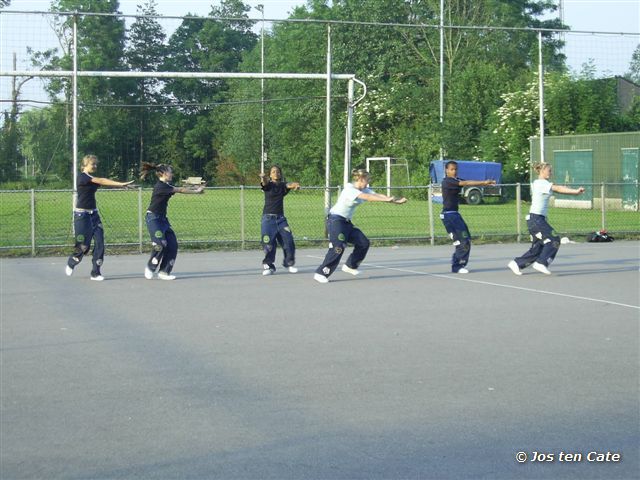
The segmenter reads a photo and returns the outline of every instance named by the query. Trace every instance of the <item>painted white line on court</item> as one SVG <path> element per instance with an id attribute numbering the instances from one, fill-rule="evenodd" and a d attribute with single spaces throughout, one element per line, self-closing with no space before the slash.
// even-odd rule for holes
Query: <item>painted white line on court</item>
<path id="1" fill-rule="evenodd" d="M 640 306 L 632 305 L 606 300 L 567 294 L 524 287 L 470 279 L 457 274 L 435 274 L 413 270 L 376 265 L 368 263 L 362 263 L 362 265 L 376 268 L 421 275 L 446 279 L 506 288 L 530 292 L 582 300 L 598 303 L 602 303 L 620 306 L 622 307 L 640 310 Z M 310 258 L 318 258 L 322 260 L 325 257 L 321 257 L 306 255 Z"/>

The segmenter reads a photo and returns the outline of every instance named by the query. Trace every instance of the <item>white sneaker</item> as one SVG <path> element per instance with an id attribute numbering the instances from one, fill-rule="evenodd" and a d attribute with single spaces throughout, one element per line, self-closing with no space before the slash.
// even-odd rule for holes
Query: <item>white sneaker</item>
<path id="1" fill-rule="evenodd" d="M 464 268 L 460 268 L 457 272 L 457 273 L 462 274 L 468 274 L 469 272 L 469 270 L 463 267 Z"/>
<path id="2" fill-rule="evenodd" d="M 507 266 L 515 275 L 522 275 L 522 272 L 519 267 L 515 260 L 513 260 L 509 262 Z"/>
<path id="3" fill-rule="evenodd" d="M 74 269 L 67 265 L 65 269 L 65 272 L 67 276 L 72 276 Z"/>
<path id="4" fill-rule="evenodd" d="M 346 264 L 343 264 L 342 268 L 341 269 L 343 272 L 348 273 L 355 276 L 359 275 L 361 273 L 359 270 L 348 267 Z"/>
<path id="5" fill-rule="evenodd" d="M 90 280 L 95 281 L 103 281 L 104 279 L 104 277 L 100 274 L 96 276 L 92 276 L 91 275 Z"/>
<path id="6" fill-rule="evenodd" d="M 162 271 L 158 273 L 158 278 L 162 280 L 175 280 L 176 278 L 176 276 L 175 276 Z"/>
<path id="7" fill-rule="evenodd" d="M 328 277 L 325 276 L 321 274 L 315 273 L 313 279 L 314 277 L 314 280 L 320 283 L 328 283 L 329 281 Z"/>
<path id="8" fill-rule="evenodd" d="M 271 268 L 269 265 L 265 264 L 263 264 L 263 270 L 262 275 L 265 276 L 271 275 L 275 273 L 275 268 Z"/>
<path id="9" fill-rule="evenodd" d="M 152 280 L 154 272 L 150 269 L 147 267 L 145 267 L 144 273 L 144 277 L 149 280 Z"/>
<path id="10" fill-rule="evenodd" d="M 538 262 L 534 262 L 532 265 L 532 268 L 543 274 L 547 275 L 551 275 L 551 271 L 544 265 Z"/>
<path id="11" fill-rule="evenodd" d="M 289 274 L 290 273 L 294 273 L 292 274 L 298 273 L 298 268 L 294 267 L 295 266 L 292 266 L 288 267 Z"/>

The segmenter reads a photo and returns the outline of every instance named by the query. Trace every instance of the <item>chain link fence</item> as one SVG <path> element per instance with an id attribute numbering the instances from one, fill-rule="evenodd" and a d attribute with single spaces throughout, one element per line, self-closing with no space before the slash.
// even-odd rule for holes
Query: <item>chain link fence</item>
<path id="1" fill-rule="evenodd" d="M 231 248 L 235 249 L 258 248 L 260 240 L 260 221 L 264 200 L 260 187 L 230 187 L 207 188 L 203 195 L 175 195 L 170 201 L 168 215 L 182 247 L 208 249 Z M 0 255 L 69 252 L 74 241 L 72 217 L 72 190 L 31 190 L 27 191 L 0 191 Z M 639 189 L 637 182 L 632 185 L 613 183 L 585 185 L 592 193 L 584 199 L 580 196 L 556 195 L 552 200 L 548 220 L 560 234 L 581 241 L 591 232 L 606 228 L 613 236 L 634 237 L 640 236 L 640 217 L 637 204 L 621 203 L 620 199 L 626 189 Z M 391 194 L 407 196 L 411 201 L 402 206 L 371 202 L 356 211 L 354 222 L 377 244 L 404 242 L 433 244 L 447 241 L 447 235 L 439 216 L 442 207 L 431 196 L 434 186 L 391 187 Z M 530 204 L 530 184 L 504 184 L 501 197 L 486 197 L 480 205 L 461 204 L 460 209 L 476 241 L 529 241 L 525 218 Z M 150 244 L 144 218 L 151 196 L 151 188 L 132 189 L 102 189 L 97 192 L 97 201 L 104 227 L 107 247 L 140 252 L 148 250 Z M 285 212 L 298 245 L 317 245 L 325 243 L 325 187 L 305 187 L 299 191 L 292 192 L 285 198 Z M 331 188 L 330 203 L 335 201 L 340 188 Z"/>
<path id="2" fill-rule="evenodd" d="M 71 186 L 74 170 L 69 159 L 86 153 L 97 154 L 105 177 L 126 179 L 138 176 L 141 162 L 170 157 L 178 177 L 204 176 L 210 185 L 251 183 L 264 160 L 286 161 L 287 174 L 307 184 L 320 185 L 328 162 L 332 185 L 340 182 L 343 155 L 355 166 L 368 157 L 392 156 L 405 159 L 414 184 L 429 183 L 428 162 L 434 158 L 498 160 L 505 165 L 505 181 L 526 181 L 522 173 L 528 166 L 529 137 L 543 133 L 547 136 L 622 130 L 618 113 L 631 111 L 638 87 L 625 79 L 623 92 L 618 84 L 631 68 L 640 33 L 624 33 L 556 31 L 481 25 L 483 19 L 463 16 L 447 20 L 463 22 L 449 25 L 358 22 L 359 16 L 345 22 L 253 21 L 268 33 L 245 52 L 245 62 L 221 74 L 320 74 L 323 80 L 241 78 L 222 82 L 211 78 L 211 63 L 229 50 L 217 50 L 219 42 L 204 42 L 200 52 L 189 49 L 197 31 L 224 31 L 222 19 L 150 16 L 143 17 L 63 12 L 29 12 L 4 9 L 0 11 L 0 104 L 0 134 L 5 133 L 6 154 L 0 155 L 0 182 L 13 182 L 4 188 Z M 171 48 L 162 58 L 184 58 L 185 63 L 135 66 L 124 56 L 112 59 L 92 42 L 96 26 L 121 22 L 130 39 L 135 21 L 152 21 L 164 36 L 152 38 L 154 47 Z M 348 85 L 342 80 L 335 80 L 329 102 L 325 80 L 327 69 L 333 74 L 355 74 L 366 86 L 366 94 L 354 108 L 352 129 L 347 129 Z M 71 71 L 72 23 L 78 27 L 76 45 L 91 45 L 77 54 L 81 70 Z M 136 44 L 119 37 L 131 55 L 140 56 Z M 217 135 L 215 152 L 208 135 L 199 134 L 205 126 Z M 345 137 L 351 136 L 351 156 L 345 154 Z M 61 65 L 51 65 L 50 55 L 64 59 Z M 459 2 L 445 2 L 448 9 L 455 12 Z M 545 110 L 545 126 L 540 125 L 539 111 Z M 358 100 L 365 90 L 359 85 L 354 96 Z M 76 94 L 69 88 L 74 77 L 77 82 Z M 625 129 L 636 131 L 636 124 L 624 124 Z M 604 93 L 611 93 L 611 105 L 605 102 Z M 329 106 L 331 127 L 324 121 Z M 297 42 L 304 56 L 290 47 Z M 233 127 L 218 130 L 218 124 Z"/>

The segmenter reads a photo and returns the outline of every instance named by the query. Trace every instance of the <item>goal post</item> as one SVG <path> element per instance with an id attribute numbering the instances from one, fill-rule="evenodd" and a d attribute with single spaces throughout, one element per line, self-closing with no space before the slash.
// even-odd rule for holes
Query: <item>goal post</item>
<path id="1" fill-rule="evenodd" d="M 384 162 L 385 169 L 386 183 L 386 191 L 387 196 L 391 196 L 391 173 L 392 167 L 404 167 L 407 175 L 407 179 L 408 183 L 410 182 L 409 169 L 408 163 L 406 159 L 391 157 L 366 157 L 366 170 L 370 172 L 371 162 L 380 161 Z"/>
<path id="2" fill-rule="evenodd" d="M 325 80 L 329 85 L 332 80 L 346 80 L 348 84 L 348 92 L 347 119 L 345 133 L 345 139 L 344 178 L 349 175 L 351 163 L 351 149 L 353 125 L 354 108 L 366 95 L 366 85 L 355 77 L 355 74 L 339 74 L 331 73 L 327 74 L 299 73 L 260 73 L 200 72 L 148 72 L 126 71 L 91 71 L 71 70 L 67 71 L 25 70 L 0 70 L 0 77 L 38 77 L 45 78 L 64 77 L 73 79 L 75 83 L 78 77 L 138 78 L 186 78 L 209 79 L 213 78 L 226 79 L 286 79 L 309 80 Z M 74 178 L 77 171 L 77 121 L 73 122 L 74 149 L 73 156 L 73 166 Z M 329 189 L 330 152 L 327 148 L 325 163 L 327 172 L 326 186 L 327 194 Z M 357 99 L 353 99 L 354 83 L 360 84 L 364 93 Z M 73 117 L 76 121 L 78 115 L 77 100 L 77 91 L 73 91 L 74 108 Z M 330 117 L 331 91 L 328 87 L 326 100 L 327 108 L 327 115 Z M 327 145 L 330 145 L 330 128 L 328 123 L 327 128 Z M 328 212 L 328 194 L 325 208 Z M 265 158 L 261 158 L 261 164 Z"/>

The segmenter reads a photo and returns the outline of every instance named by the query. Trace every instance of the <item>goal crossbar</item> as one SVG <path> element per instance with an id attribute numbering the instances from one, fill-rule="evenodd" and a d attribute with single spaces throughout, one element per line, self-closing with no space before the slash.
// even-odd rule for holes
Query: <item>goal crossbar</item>
<path id="1" fill-rule="evenodd" d="M 13 70 L 0 71 L 0 76 L 23 77 L 71 77 L 76 76 L 80 77 L 143 78 L 218 78 L 241 79 L 304 79 L 327 80 L 327 74 L 276 73 L 240 73 L 218 72 L 144 72 L 122 71 L 70 71 L 24 70 L 21 71 Z M 354 74 L 330 74 L 331 80 L 355 80 L 357 81 Z"/>

